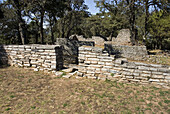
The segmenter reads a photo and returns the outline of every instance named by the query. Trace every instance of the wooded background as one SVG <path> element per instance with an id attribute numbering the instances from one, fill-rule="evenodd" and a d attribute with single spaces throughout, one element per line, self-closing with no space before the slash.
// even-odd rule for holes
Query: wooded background
<path id="1" fill-rule="evenodd" d="M 131 32 L 131 37 L 134 45 L 146 45 L 148 49 L 170 49 L 170 4 L 169 0 L 95 0 L 96 5 L 101 11 L 95 15 L 91 15 L 88 11 L 88 7 L 83 0 L 5 0 L 0 3 L 0 44 L 55 44 L 55 38 L 67 38 L 73 34 L 83 35 L 84 37 L 88 37 L 99 35 L 106 37 L 116 37 L 119 30 L 129 28 Z"/>

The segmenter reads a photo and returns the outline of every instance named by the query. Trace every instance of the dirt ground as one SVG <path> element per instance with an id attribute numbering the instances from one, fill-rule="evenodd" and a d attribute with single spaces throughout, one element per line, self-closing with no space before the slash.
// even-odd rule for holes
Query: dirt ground
<path id="1" fill-rule="evenodd" d="M 5 68 L 0 68 L 0 113 L 10 113 L 14 114 L 19 113 L 19 114 L 34 113 L 52 114 L 73 113 L 90 113 L 117 113 L 128 114 L 132 113 L 143 114 L 143 113 L 150 114 L 154 113 L 163 114 L 170 114 L 170 91 L 167 89 L 148 86 L 144 86 L 136 84 L 129 84 L 121 83 L 110 81 L 95 80 L 85 79 L 76 79 L 72 78 L 70 79 L 66 79 L 55 77 L 50 74 L 45 74 L 42 72 L 35 72 L 31 70 L 20 68 L 10 67 Z"/>

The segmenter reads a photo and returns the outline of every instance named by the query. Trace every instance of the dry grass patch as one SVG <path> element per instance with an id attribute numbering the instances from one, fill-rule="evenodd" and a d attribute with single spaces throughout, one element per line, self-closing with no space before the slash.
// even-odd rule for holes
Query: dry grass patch
<path id="1" fill-rule="evenodd" d="M 0 69 L 0 113 L 61 113 L 161 113 L 170 113 L 170 93 L 168 89 L 145 86 L 140 85 L 119 83 L 107 80 L 107 81 L 94 80 L 84 79 L 72 79 L 54 78 L 50 75 L 45 74 L 40 72 L 34 72 L 30 70 L 23 69 L 19 68 L 9 67 L 8 68 Z"/>

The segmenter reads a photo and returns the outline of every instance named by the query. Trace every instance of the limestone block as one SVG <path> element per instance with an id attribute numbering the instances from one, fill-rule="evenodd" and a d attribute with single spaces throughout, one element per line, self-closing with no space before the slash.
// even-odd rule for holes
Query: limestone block
<path id="1" fill-rule="evenodd" d="M 139 83 L 140 81 L 141 80 L 135 79 L 127 79 L 130 81 Z"/>
<path id="2" fill-rule="evenodd" d="M 99 62 L 97 61 L 91 61 L 92 64 L 97 64 Z"/>
<path id="3" fill-rule="evenodd" d="M 103 68 L 100 70 L 103 72 L 109 72 L 109 69 Z"/>
<path id="4" fill-rule="evenodd" d="M 79 54 L 85 54 L 83 55 L 89 54 L 89 52 L 81 51 L 79 51 Z"/>
<path id="5" fill-rule="evenodd" d="M 24 62 L 24 67 L 30 67 L 30 64 L 25 64 Z"/>
<path id="6" fill-rule="evenodd" d="M 137 73 L 132 73 L 133 76 L 139 76 L 141 74 Z"/>
<path id="7" fill-rule="evenodd" d="M 103 66 L 103 68 L 110 69 L 114 67 L 111 66 Z"/>
<path id="8" fill-rule="evenodd" d="M 30 64 L 35 65 L 39 64 L 38 63 L 37 61 L 30 61 Z"/>
<path id="9" fill-rule="evenodd" d="M 100 59 L 100 61 L 105 62 L 112 62 L 112 59 Z"/>
<path id="10" fill-rule="evenodd" d="M 113 57 L 103 56 L 97 56 L 97 58 L 102 59 L 113 59 L 114 61 L 114 58 Z"/>
<path id="11" fill-rule="evenodd" d="M 93 71 L 89 71 L 88 69 L 87 73 L 90 74 L 95 74 L 95 72 Z"/>
<path id="12" fill-rule="evenodd" d="M 145 74 L 144 73 L 140 74 L 142 77 L 151 77 L 151 74 Z"/>
<path id="13" fill-rule="evenodd" d="M 153 74 L 156 75 L 154 74 L 158 75 L 162 75 L 164 73 L 160 72 L 152 72 L 152 74 Z"/>
<path id="14" fill-rule="evenodd" d="M 56 65 L 51 65 L 51 69 L 54 70 L 56 69 Z"/>
<path id="15" fill-rule="evenodd" d="M 48 68 L 48 65 L 44 64 L 42 64 L 43 67 Z"/>
<path id="16" fill-rule="evenodd" d="M 66 78 L 71 78 L 72 75 L 70 74 L 66 74 L 68 75 L 64 75 L 61 77 Z"/>
<path id="17" fill-rule="evenodd" d="M 133 79 L 133 76 L 126 76 L 127 79 Z"/>
<path id="18" fill-rule="evenodd" d="M 89 67 L 94 68 L 102 68 L 104 66 L 100 65 L 88 65 Z"/>
<path id="19" fill-rule="evenodd" d="M 49 54 L 47 53 L 40 53 L 40 55 L 41 55 L 44 56 L 42 55 L 46 56 Z"/>
<path id="20" fill-rule="evenodd" d="M 52 60 L 56 59 L 56 56 L 50 56 Z"/>
<path id="21" fill-rule="evenodd" d="M 159 82 L 159 79 L 150 79 L 147 81 L 152 82 Z"/>
<path id="22" fill-rule="evenodd" d="M 99 61 L 99 59 L 95 58 L 88 58 L 89 61 Z"/>
<path id="23" fill-rule="evenodd" d="M 137 62 L 133 62 L 136 64 L 134 65 L 141 66 L 151 66 L 149 64 Z"/>
<path id="24" fill-rule="evenodd" d="M 92 47 L 84 47 L 84 50 L 89 51 L 93 50 L 92 49 Z M 80 48 L 79 49 L 80 51 Z"/>
<path id="25" fill-rule="evenodd" d="M 115 75 L 115 73 L 119 73 L 119 71 L 111 69 L 109 71 L 110 73 L 114 73 Z"/>
<path id="26" fill-rule="evenodd" d="M 149 74 L 153 73 L 150 71 L 141 71 L 144 73 Z"/>
<path id="27" fill-rule="evenodd" d="M 82 57 L 86 57 L 88 55 L 80 54 L 77 56 Z"/>
<path id="28" fill-rule="evenodd" d="M 85 57 L 92 58 L 96 58 L 98 56 L 94 55 L 85 55 Z"/>
<path id="29" fill-rule="evenodd" d="M 121 59 L 117 59 L 113 62 L 117 64 L 122 64 L 122 60 Z"/>
<path id="30" fill-rule="evenodd" d="M 34 71 L 39 71 L 39 69 L 37 68 L 35 68 Z"/>
<path id="31" fill-rule="evenodd" d="M 166 81 L 167 80 L 170 80 L 170 76 L 165 76 Z"/>
<path id="32" fill-rule="evenodd" d="M 123 70 L 123 68 L 115 67 L 113 67 L 114 70 L 118 70 L 119 71 Z"/>
<path id="33" fill-rule="evenodd" d="M 38 50 L 38 52 L 44 52 L 44 50 Z"/>
<path id="34" fill-rule="evenodd" d="M 154 64 L 150 64 L 151 67 L 155 67 L 159 68 L 163 66 L 162 65 Z"/>
<path id="35" fill-rule="evenodd" d="M 164 76 L 162 75 L 152 75 L 152 78 L 157 79 L 164 79 Z"/>
<path id="36" fill-rule="evenodd" d="M 159 73 L 160 72 L 162 72 L 167 73 L 165 72 L 170 73 L 170 69 L 166 68 L 158 68 Z"/>
<path id="37" fill-rule="evenodd" d="M 31 49 L 26 49 L 26 51 L 31 51 Z"/>
<path id="38" fill-rule="evenodd" d="M 170 76 L 170 73 L 163 73 L 164 76 Z"/>
<path id="39" fill-rule="evenodd" d="M 127 66 L 127 68 L 132 69 L 137 69 L 137 66 Z"/>
<path id="40" fill-rule="evenodd" d="M 102 53 L 101 56 L 108 56 L 110 54 L 106 53 Z"/>
<path id="41" fill-rule="evenodd" d="M 92 62 L 90 61 L 84 61 L 85 64 L 90 64 Z"/>
<path id="42" fill-rule="evenodd" d="M 91 71 L 95 71 L 95 68 L 93 67 L 89 67 L 91 66 L 87 67 L 87 69 Z"/>
<path id="43" fill-rule="evenodd" d="M 31 65 L 31 67 L 36 68 L 38 66 L 36 65 Z"/>
<path id="44" fill-rule="evenodd" d="M 105 65 L 105 62 L 98 62 L 99 65 Z"/>
<path id="45" fill-rule="evenodd" d="M 49 53 L 50 56 L 55 56 L 57 54 L 55 53 Z M 47 53 L 47 55 L 48 55 L 48 54 Z"/>
<path id="46" fill-rule="evenodd" d="M 93 76 L 87 76 L 88 79 L 97 79 L 97 77 Z"/>
<path id="47" fill-rule="evenodd" d="M 25 49 L 31 49 L 31 46 L 25 46 Z"/>
<path id="48" fill-rule="evenodd" d="M 138 66 L 138 69 L 142 70 L 146 70 L 146 71 L 150 70 L 150 67 L 140 66 Z"/>
<path id="49" fill-rule="evenodd" d="M 113 66 L 113 63 L 110 63 L 106 62 L 106 65 L 109 66 Z"/>
<path id="50" fill-rule="evenodd" d="M 45 63 L 51 63 L 51 60 L 45 60 Z"/>
<path id="51" fill-rule="evenodd" d="M 84 51 L 85 49 L 83 46 L 81 47 L 79 47 L 79 51 Z"/>
<path id="52" fill-rule="evenodd" d="M 73 70 L 73 68 L 67 68 L 69 69 L 64 69 L 61 71 L 68 73 L 72 72 Z"/>
<path id="53" fill-rule="evenodd" d="M 142 73 L 144 71 L 138 70 L 134 70 L 134 72 L 138 73 Z"/>
<path id="54" fill-rule="evenodd" d="M 152 71 L 157 72 L 159 70 L 156 68 L 150 67 L 149 70 Z"/>

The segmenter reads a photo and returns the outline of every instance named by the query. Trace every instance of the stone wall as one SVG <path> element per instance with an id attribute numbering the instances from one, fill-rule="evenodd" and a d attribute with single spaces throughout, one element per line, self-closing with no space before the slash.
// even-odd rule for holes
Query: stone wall
<path id="1" fill-rule="evenodd" d="M 131 38 L 130 30 L 128 29 L 123 29 L 119 31 L 119 33 L 116 38 L 112 38 L 112 43 L 115 45 L 131 45 L 131 40 L 130 36 Z"/>
<path id="2" fill-rule="evenodd" d="M 147 52 L 146 46 L 132 46 L 118 45 L 120 46 L 109 44 L 111 43 L 105 43 L 105 51 L 106 49 L 109 53 L 110 54 L 115 55 L 119 55 L 130 59 L 137 60 L 143 60 L 146 56 L 147 58 L 148 53 Z"/>
<path id="3" fill-rule="evenodd" d="M 57 45 L 61 45 L 63 48 L 63 55 L 64 65 L 67 66 L 70 64 L 78 64 L 78 47 L 82 46 L 83 45 L 90 46 L 94 46 L 94 42 L 86 40 L 78 41 L 80 40 L 71 40 L 67 38 L 56 38 L 56 43 Z"/>
<path id="4" fill-rule="evenodd" d="M 57 45 L 5 45 L 1 45 L 0 48 L 0 59 L 1 63 L 7 64 L 7 61 L 9 65 L 23 67 L 30 67 L 34 68 L 35 71 L 44 70 L 50 71 L 55 70 L 60 70 L 63 66 L 62 51 L 62 47 Z"/>
<path id="5" fill-rule="evenodd" d="M 170 88 L 170 66 L 166 66 L 154 64 L 148 64 L 136 62 L 129 62 L 125 59 L 114 59 L 116 58 L 100 48 L 94 47 L 87 47 L 81 46 L 83 47 L 79 47 L 79 72 L 83 73 L 87 78 L 102 79 L 117 80 L 119 81 L 136 82 L 144 84 L 155 83 L 153 84 L 158 84 L 162 86 Z"/>

